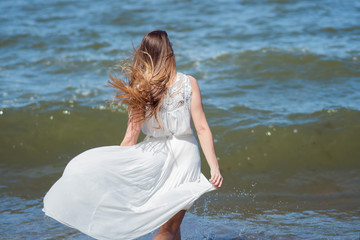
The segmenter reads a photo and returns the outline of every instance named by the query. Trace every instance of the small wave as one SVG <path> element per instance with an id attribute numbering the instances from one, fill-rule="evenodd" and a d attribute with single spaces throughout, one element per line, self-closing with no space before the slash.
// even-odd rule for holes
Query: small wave
<path id="1" fill-rule="evenodd" d="M 1 48 L 6 47 L 13 47 L 15 46 L 22 41 L 27 40 L 31 37 L 31 34 L 26 33 L 22 33 L 20 34 L 16 34 L 8 36 L 2 36 L 0 39 L 0 46 Z"/>
<path id="2" fill-rule="evenodd" d="M 80 48 L 85 49 L 92 49 L 96 50 L 107 47 L 111 46 L 112 45 L 107 42 L 94 42 L 90 43 Z"/>
<path id="3" fill-rule="evenodd" d="M 236 53 L 227 53 L 211 58 L 204 60 L 203 63 L 208 65 L 213 69 L 225 65 L 230 70 L 224 70 L 220 72 L 223 74 L 230 74 L 234 77 L 263 79 L 281 81 L 285 81 L 293 79 L 302 79 L 314 81 L 319 81 L 340 80 L 348 78 L 360 77 L 360 72 L 356 66 L 359 65 L 350 58 L 342 58 L 325 56 L 311 53 L 304 49 L 282 49 L 269 47 L 271 48 L 263 48 L 255 50 L 247 50 Z"/>

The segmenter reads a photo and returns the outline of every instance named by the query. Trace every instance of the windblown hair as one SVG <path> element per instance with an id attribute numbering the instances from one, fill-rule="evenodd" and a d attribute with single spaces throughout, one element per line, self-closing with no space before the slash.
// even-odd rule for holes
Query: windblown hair
<path id="1" fill-rule="evenodd" d="M 157 116 L 163 96 L 170 84 L 170 81 L 176 76 L 176 66 L 174 53 L 166 31 L 155 30 L 146 34 L 138 48 L 134 49 L 134 53 L 130 64 L 123 66 L 121 73 L 124 78 L 118 78 L 109 74 L 110 79 L 109 84 L 117 90 L 115 97 L 119 104 L 124 103 L 128 104 L 128 110 L 130 121 L 135 122 L 139 122 L 150 118 L 154 116 L 157 122 L 159 123 Z"/>

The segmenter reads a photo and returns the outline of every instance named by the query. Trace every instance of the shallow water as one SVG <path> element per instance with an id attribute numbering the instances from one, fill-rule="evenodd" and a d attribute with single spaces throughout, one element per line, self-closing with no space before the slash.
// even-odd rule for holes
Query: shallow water
<path id="1" fill-rule="evenodd" d="M 1 1 L 0 33 L 0 174 L 0 239 L 89 239 L 84 235 L 43 216 L 42 197 L 61 174 L 67 162 L 81 151 L 98 146 L 118 144 L 123 136 L 127 120 L 123 107 L 111 112 L 110 107 L 113 91 L 107 85 L 107 73 L 131 52 L 133 42 L 136 46 L 147 31 L 157 28 L 167 30 L 175 50 L 178 70 L 198 78 L 203 96 L 204 107 L 214 135 L 217 153 L 225 180 L 224 186 L 221 190 L 202 197 L 188 213 L 182 226 L 184 239 L 358 239 L 360 235 L 360 94 L 360 30 L 359 19 L 360 5 L 358 1 L 291 1 L 283 0 L 194 2 L 190 1 L 91 1 Z M 203 159 L 203 171 L 208 176 L 208 169 Z M 149 239 L 153 233 L 141 239 Z"/>

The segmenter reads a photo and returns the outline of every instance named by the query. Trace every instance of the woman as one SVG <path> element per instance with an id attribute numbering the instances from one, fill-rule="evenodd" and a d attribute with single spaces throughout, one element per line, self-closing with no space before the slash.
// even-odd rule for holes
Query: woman
<path id="1" fill-rule="evenodd" d="M 77 156 L 68 163 L 61 178 L 53 185 L 44 198 L 43 212 L 47 215 L 96 239 L 131 239 L 139 237 L 160 228 L 154 239 L 180 239 L 180 226 L 186 210 L 204 193 L 221 187 L 223 179 L 220 172 L 214 149 L 212 135 L 206 120 L 201 101 L 200 91 L 196 80 L 192 77 L 176 72 L 175 58 L 166 31 L 155 30 L 148 33 L 135 51 L 132 64 L 124 69 L 123 73 L 127 76 L 128 82 L 111 76 L 110 84 L 119 90 L 116 96 L 120 102 L 128 103 L 129 120 L 125 136 L 120 146 L 108 146 L 91 149 Z M 211 170 L 211 177 L 209 182 L 200 171 L 200 160 L 198 148 L 190 126 L 191 117 L 196 129 L 201 146 Z M 137 144 L 141 128 L 147 136 L 143 141 Z"/>

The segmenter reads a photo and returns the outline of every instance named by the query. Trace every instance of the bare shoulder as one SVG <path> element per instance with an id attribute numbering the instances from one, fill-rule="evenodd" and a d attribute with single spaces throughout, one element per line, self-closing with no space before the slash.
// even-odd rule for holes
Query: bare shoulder
<path id="1" fill-rule="evenodd" d="M 197 80 L 192 76 L 191 75 L 187 75 L 187 76 L 189 79 L 191 83 L 196 83 L 197 85 Z"/>
<path id="2" fill-rule="evenodd" d="M 193 76 L 189 75 L 187 75 L 189 80 L 190 80 L 191 86 L 193 90 L 198 91 L 199 91 L 199 86 L 197 81 Z"/>

